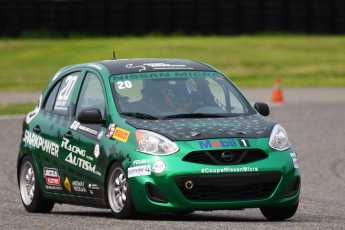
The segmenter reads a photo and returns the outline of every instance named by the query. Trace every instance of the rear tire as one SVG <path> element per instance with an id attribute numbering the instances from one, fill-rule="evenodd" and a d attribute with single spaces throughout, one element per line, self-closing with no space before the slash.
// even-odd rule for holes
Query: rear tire
<path id="1" fill-rule="evenodd" d="M 298 206 L 298 201 L 294 206 L 288 207 L 266 207 L 260 208 L 260 209 L 262 213 L 268 220 L 273 221 L 280 221 L 291 218 L 296 213 Z"/>
<path id="2" fill-rule="evenodd" d="M 137 217 L 138 213 L 135 208 L 132 199 L 127 177 L 125 173 L 121 164 L 117 162 L 112 165 L 109 171 L 107 182 L 107 192 L 108 202 L 114 216 L 119 219 L 125 219 Z"/>
<path id="3" fill-rule="evenodd" d="M 38 175 L 36 171 L 31 157 L 29 156 L 25 156 L 20 166 L 19 173 L 19 186 L 21 198 L 24 206 L 27 211 L 33 213 L 47 213 L 51 211 L 54 207 L 54 203 L 50 201 L 45 199 L 42 195 L 41 190 L 38 179 Z"/>

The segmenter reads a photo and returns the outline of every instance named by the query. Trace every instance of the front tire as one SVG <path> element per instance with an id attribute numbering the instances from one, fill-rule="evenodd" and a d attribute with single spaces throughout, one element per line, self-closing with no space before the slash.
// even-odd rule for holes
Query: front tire
<path id="1" fill-rule="evenodd" d="M 119 219 L 126 219 L 136 217 L 138 213 L 135 208 L 131 197 L 130 190 L 128 183 L 128 179 L 125 173 L 121 164 L 117 162 L 112 165 L 110 169 L 107 182 L 107 191 L 108 202 L 114 216 Z"/>
<path id="2" fill-rule="evenodd" d="M 298 201 L 294 206 L 286 207 L 268 207 L 260 208 L 260 209 L 262 213 L 268 220 L 273 221 L 280 221 L 291 218 L 296 213 L 298 206 Z"/>
<path id="3" fill-rule="evenodd" d="M 31 156 L 25 156 L 20 166 L 19 175 L 19 186 L 21 198 L 24 206 L 27 211 L 33 213 L 47 213 L 51 211 L 54 207 L 54 203 L 46 199 L 42 196 L 37 174 L 33 165 L 34 165 Z"/>

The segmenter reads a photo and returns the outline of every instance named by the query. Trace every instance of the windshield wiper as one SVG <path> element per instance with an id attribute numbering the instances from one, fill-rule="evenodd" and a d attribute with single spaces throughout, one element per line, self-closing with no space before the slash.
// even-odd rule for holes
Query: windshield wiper
<path id="1" fill-rule="evenodd" d="M 127 116 L 130 117 L 132 117 L 140 119 L 158 120 L 160 118 L 151 115 L 149 114 L 134 112 L 123 112 L 119 114 Z"/>
<path id="2" fill-rule="evenodd" d="M 216 118 L 225 117 L 229 117 L 229 115 L 227 114 L 221 114 L 203 113 L 187 113 L 183 114 L 169 115 L 162 117 L 162 119 L 175 118 Z"/>

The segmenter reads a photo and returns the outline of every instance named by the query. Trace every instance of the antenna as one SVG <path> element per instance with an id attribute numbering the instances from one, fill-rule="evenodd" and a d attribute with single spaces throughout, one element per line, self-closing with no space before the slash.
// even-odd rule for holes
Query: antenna
<path id="1" fill-rule="evenodd" d="M 113 51 L 113 60 L 116 60 L 115 51 Z"/>

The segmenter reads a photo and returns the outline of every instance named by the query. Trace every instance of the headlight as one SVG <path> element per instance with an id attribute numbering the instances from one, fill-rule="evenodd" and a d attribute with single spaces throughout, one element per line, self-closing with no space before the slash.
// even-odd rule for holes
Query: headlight
<path id="1" fill-rule="evenodd" d="M 179 149 L 176 144 L 171 141 L 165 137 L 159 134 L 150 131 L 142 130 L 138 130 L 134 133 L 136 134 L 136 139 L 137 151 L 154 155 L 167 155 L 172 154 L 178 151 Z"/>
<path id="2" fill-rule="evenodd" d="M 287 133 L 283 127 L 277 124 L 273 127 L 270 137 L 269 142 L 269 146 L 274 149 L 277 150 L 282 151 L 287 149 L 291 147 L 291 145 L 288 139 Z"/>

